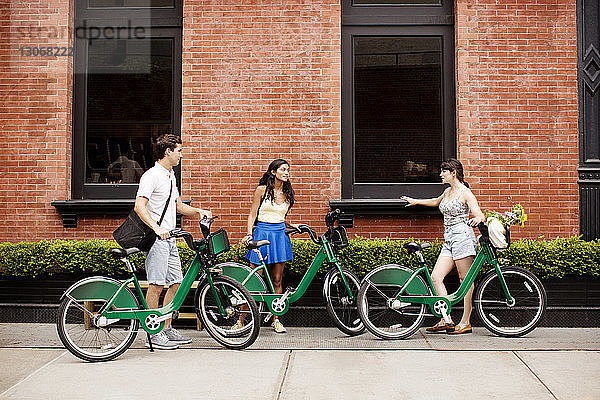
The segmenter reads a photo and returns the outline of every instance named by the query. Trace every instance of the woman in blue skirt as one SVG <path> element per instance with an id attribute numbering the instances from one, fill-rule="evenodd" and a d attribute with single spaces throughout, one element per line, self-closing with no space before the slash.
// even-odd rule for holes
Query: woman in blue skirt
<path id="1" fill-rule="evenodd" d="M 289 180 L 290 167 L 288 162 L 282 159 L 276 159 L 270 163 L 267 170 L 263 175 L 254 193 L 253 200 L 247 222 L 247 235 L 242 239 L 242 243 L 246 244 L 251 240 L 269 240 L 270 244 L 259 248 L 263 258 L 266 257 L 265 263 L 270 267 L 270 274 L 276 294 L 282 294 L 282 278 L 285 262 L 293 259 L 293 255 L 290 238 L 285 233 L 286 227 L 285 217 L 295 201 L 293 188 Z M 258 255 L 253 251 L 248 251 L 246 257 L 254 269 L 260 262 Z M 285 333 L 286 330 L 277 317 L 274 315 L 272 326 L 277 333 Z M 286 225 L 296 227 L 291 223 Z"/>

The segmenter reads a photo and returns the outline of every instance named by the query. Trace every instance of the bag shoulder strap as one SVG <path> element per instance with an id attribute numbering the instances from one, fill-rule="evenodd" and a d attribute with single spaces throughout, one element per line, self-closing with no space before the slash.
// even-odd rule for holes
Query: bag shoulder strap
<path id="1" fill-rule="evenodd" d="M 266 197 L 266 191 L 261 197 L 261 202 L 260 200 L 259 207 L 257 209 L 256 218 L 255 216 L 254 226 L 256 226 L 258 222 L 258 217 L 260 210 L 261 207 L 263 202 Z"/>
<path id="2" fill-rule="evenodd" d="M 266 193 L 262 195 L 261 198 L 259 206 L 257 209 L 257 218 L 259 213 L 259 212 L 262 205 L 266 197 Z"/>
<path id="3" fill-rule="evenodd" d="M 172 192 L 173 186 L 172 182 L 169 183 L 171 183 L 170 192 L 164 208 L 161 216 L 158 222 L 159 227 L 160 226 L 166 213 L 167 209 L 168 208 Z"/>

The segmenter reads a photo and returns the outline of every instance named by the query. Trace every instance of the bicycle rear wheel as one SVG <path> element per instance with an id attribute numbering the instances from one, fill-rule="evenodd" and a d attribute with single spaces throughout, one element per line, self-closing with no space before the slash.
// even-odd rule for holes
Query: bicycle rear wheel
<path id="1" fill-rule="evenodd" d="M 93 323 L 93 318 L 106 303 L 106 300 L 91 300 L 81 301 L 66 296 L 61 302 L 58 312 L 57 330 L 60 339 L 63 344 L 72 354 L 81 359 L 93 362 L 110 360 L 116 358 L 128 349 L 135 339 L 139 328 L 139 321 L 134 319 L 106 320 L 98 324 Z"/>
<path id="2" fill-rule="evenodd" d="M 545 289 L 537 277 L 529 271 L 522 268 L 509 266 L 500 268 L 510 293 L 514 300 L 514 304 L 509 304 L 497 274 L 495 270 L 489 271 L 482 279 L 474 295 L 474 306 L 480 318 L 487 329 L 498 335 L 508 337 L 516 337 L 524 335 L 532 331 L 540 323 L 546 308 L 547 297 Z"/>
<path id="3" fill-rule="evenodd" d="M 364 332 L 365 327 L 360 318 L 357 307 L 357 298 L 360 287 L 360 281 L 352 272 L 345 268 L 341 268 L 354 297 L 353 301 L 349 298 L 347 289 L 340 272 L 337 268 L 333 268 L 326 276 L 324 282 L 323 292 L 326 303 L 326 308 L 329 315 L 339 330 L 350 336 L 358 335 Z"/>
<path id="4" fill-rule="evenodd" d="M 198 307 L 196 311 L 199 315 L 208 333 L 219 343 L 230 349 L 242 349 L 251 345 L 257 338 L 260 328 L 260 316 L 256 303 L 246 288 L 235 280 L 226 276 L 215 276 L 213 280 L 214 288 L 205 280 L 203 285 L 198 288 L 197 297 Z M 237 327 L 236 323 L 241 320 L 245 321 L 243 327 Z M 224 311 L 223 315 L 219 309 L 219 303 Z"/>
<path id="5" fill-rule="evenodd" d="M 383 339 L 399 339 L 406 338 L 414 334 L 420 327 L 424 319 L 426 308 L 425 304 L 408 303 L 392 300 L 403 286 L 412 273 L 411 269 L 398 265 L 381 266 L 364 277 L 358 296 L 358 310 L 365 327 L 374 335 Z M 417 277 L 418 281 L 413 290 L 407 290 L 405 294 L 430 294 L 421 277 Z"/>

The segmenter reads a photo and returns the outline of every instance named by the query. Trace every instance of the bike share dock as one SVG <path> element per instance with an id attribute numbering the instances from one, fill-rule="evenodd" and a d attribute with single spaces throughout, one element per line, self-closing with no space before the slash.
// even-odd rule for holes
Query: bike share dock
<path id="1" fill-rule="evenodd" d="M 193 337 L 193 343 L 174 351 L 158 351 L 151 353 L 143 347 L 143 335 L 139 335 L 131 349 L 113 361 L 102 363 L 86 363 L 76 358 L 63 348 L 57 336 L 55 324 L 0 324 L 0 355 L 6 366 L 0 373 L 0 398 L 111 398 L 146 398 L 151 395 L 169 395 L 174 398 L 241 399 L 365 399 L 378 398 L 403 399 L 477 399 L 484 398 L 523 399 L 599 399 L 600 393 L 600 328 L 539 328 L 521 338 L 505 338 L 494 336 L 484 328 L 474 328 L 474 334 L 458 336 L 424 334 L 424 328 L 406 340 L 384 341 L 366 333 L 357 337 L 347 337 L 335 328 L 288 328 L 288 334 L 279 335 L 264 326 L 255 344 L 243 351 L 225 350 L 202 330 L 186 329 L 183 333 Z"/>

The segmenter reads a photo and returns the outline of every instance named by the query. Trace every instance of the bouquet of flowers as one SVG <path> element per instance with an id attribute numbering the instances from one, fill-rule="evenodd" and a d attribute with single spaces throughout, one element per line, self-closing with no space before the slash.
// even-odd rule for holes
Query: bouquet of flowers
<path id="1" fill-rule="evenodd" d="M 491 243 L 498 249 L 504 249 L 508 247 L 508 244 L 506 238 L 506 227 L 513 225 L 520 225 L 522 228 L 527 220 L 527 215 L 524 209 L 520 204 L 516 204 L 508 211 L 503 214 L 501 214 L 495 211 L 487 210 L 485 211 L 486 223 L 488 227 Z"/>

